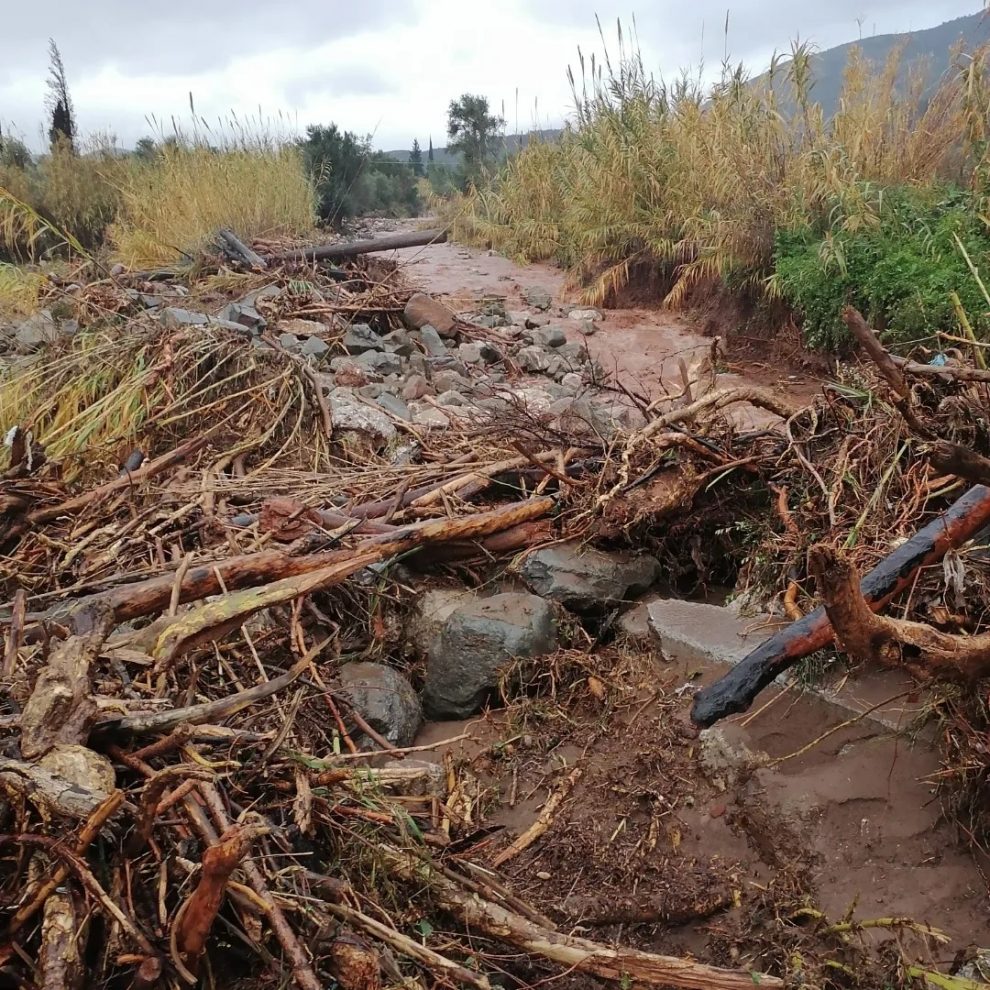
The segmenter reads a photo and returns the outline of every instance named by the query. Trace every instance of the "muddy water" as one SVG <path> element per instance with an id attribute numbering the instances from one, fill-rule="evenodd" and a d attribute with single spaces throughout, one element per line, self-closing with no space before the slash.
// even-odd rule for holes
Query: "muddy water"
<path id="1" fill-rule="evenodd" d="M 522 295 L 525 288 L 543 288 L 553 296 L 554 322 L 564 326 L 569 338 L 587 343 L 591 356 L 608 372 L 614 374 L 627 387 L 653 400 L 669 391 L 680 392 L 681 362 L 689 369 L 711 352 L 712 339 L 689 321 L 667 310 L 635 308 L 607 310 L 599 332 L 587 338 L 578 333 L 577 324 L 565 318 L 570 310 L 581 306 L 576 289 L 568 286 L 564 273 L 550 266 L 537 264 L 520 266 L 503 257 L 452 242 L 390 252 L 386 255 L 402 263 L 407 278 L 425 291 L 444 297 L 455 310 L 466 311 L 481 297 L 503 296 L 508 310 L 530 311 Z M 717 382 L 720 386 L 756 384 L 782 391 L 798 399 L 808 399 L 818 390 L 818 382 L 783 367 L 770 367 L 732 358 L 731 353 Z M 741 423 L 747 427 L 762 427 L 772 420 L 754 410 Z"/>

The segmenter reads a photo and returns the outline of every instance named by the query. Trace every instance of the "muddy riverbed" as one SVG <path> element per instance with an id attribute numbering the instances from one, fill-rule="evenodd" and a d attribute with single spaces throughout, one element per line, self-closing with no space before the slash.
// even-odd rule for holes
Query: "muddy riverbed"
<path id="1" fill-rule="evenodd" d="M 417 741 L 426 746 L 467 732 L 470 738 L 435 748 L 426 759 L 454 759 L 478 777 L 484 797 L 478 823 L 494 829 L 475 853 L 488 861 L 536 821 L 551 794 L 569 788 L 544 836 L 502 867 L 516 890 L 543 910 L 569 921 L 573 930 L 726 965 L 761 965 L 760 944 L 801 946 L 804 929 L 852 921 L 869 923 L 856 938 L 890 941 L 905 960 L 945 972 L 960 949 L 990 945 L 986 877 L 963 837 L 944 818 L 934 790 L 940 766 L 930 733 L 913 731 L 920 697 L 901 676 L 859 670 L 813 692 L 794 686 L 767 691 L 751 712 L 698 735 L 689 725 L 688 712 L 694 689 L 719 675 L 724 657 L 739 651 L 748 622 L 723 613 L 717 622 L 697 621 L 695 647 L 630 634 L 623 648 L 587 658 L 588 675 L 555 701 L 532 698 L 466 723 L 430 724 Z M 580 305 L 561 272 L 544 265 L 521 266 L 489 253 L 450 243 L 396 252 L 408 280 L 464 311 L 481 297 L 504 296 L 508 310 L 527 309 L 523 292 L 534 286 L 550 292 L 558 315 Z M 709 353 L 712 340 L 688 320 L 657 309 L 608 310 L 588 345 L 595 359 L 628 388 L 655 399 L 679 373 L 680 362 L 695 362 Z M 734 359 L 730 347 L 719 376 L 720 384 L 755 383 L 808 399 L 821 385 L 795 369 Z M 949 937 L 941 946 L 906 926 L 888 927 L 876 920 L 896 918 L 932 926 Z M 850 957 L 836 934 L 835 965 Z M 892 699 L 876 713 L 859 714 L 884 699 Z M 749 423 L 771 425 L 753 410 Z M 758 629 L 749 639 L 754 646 L 766 632 Z"/>

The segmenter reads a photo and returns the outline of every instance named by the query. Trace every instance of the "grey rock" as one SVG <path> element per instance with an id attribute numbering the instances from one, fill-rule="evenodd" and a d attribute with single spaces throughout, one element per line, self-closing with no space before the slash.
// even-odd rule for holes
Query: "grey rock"
<path id="1" fill-rule="evenodd" d="M 341 692 L 371 727 L 395 747 L 410 747 L 422 722 L 422 708 L 419 698 L 407 679 L 395 669 L 381 664 L 366 662 L 350 662 L 341 667 L 339 678 Z M 375 745 L 368 739 L 361 744 Z"/>
<path id="2" fill-rule="evenodd" d="M 386 392 L 386 386 L 381 383 L 368 383 L 357 388 L 356 392 L 361 397 L 373 400 L 377 400 L 382 394 Z"/>
<path id="3" fill-rule="evenodd" d="M 523 370 L 535 373 L 549 373 L 553 359 L 551 353 L 542 347 L 534 345 L 530 345 L 520 349 L 516 355 L 516 361 Z"/>
<path id="4" fill-rule="evenodd" d="M 529 590 L 572 609 L 589 610 L 627 600 L 647 590 L 659 578 L 661 567 L 654 557 L 624 552 L 606 552 L 583 546 L 578 542 L 567 542 L 543 548 L 527 555 L 518 570 Z"/>
<path id="5" fill-rule="evenodd" d="M 397 354 L 390 354 L 380 351 L 366 351 L 357 355 L 353 359 L 359 366 L 382 376 L 402 373 L 402 360 Z"/>
<path id="6" fill-rule="evenodd" d="M 448 353 L 447 349 L 440 335 L 434 327 L 428 325 L 421 327 L 420 334 L 420 338 L 426 352 L 429 357 L 446 357 Z"/>
<path id="7" fill-rule="evenodd" d="M 295 352 L 301 350 L 301 342 L 294 334 L 286 333 L 281 333 L 278 339 L 281 346 L 286 350 Z"/>
<path id="8" fill-rule="evenodd" d="M 397 431 L 390 417 L 382 410 L 364 402 L 348 390 L 337 388 L 328 397 L 335 432 L 354 434 L 360 440 L 369 444 L 376 450 L 382 449 L 396 438 Z"/>
<path id="9" fill-rule="evenodd" d="M 380 406 L 397 417 L 407 421 L 411 420 L 411 415 L 407 405 L 402 399 L 387 391 L 384 391 L 378 396 L 377 401 Z"/>
<path id="10" fill-rule="evenodd" d="M 205 314 L 191 311 L 176 307 L 166 307 L 162 310 L 160 318 L 162 323 L 169 329 L 176 329 L 191 326 L 205 325 L 211 322 L 209 317 Z"/>
<path id="11" fill-rule="evenodd" d="M 538 310 L 543 311 L 548 310 L 552 304 L 552 296 L 547 290 L 540 287 L 531 286 L 523 289 L 523 296 L 527 304 Z"/>
<path id="12" fill-rule="evenodd" d="M 408 357 L 412 355 L 414 347 L 412 338 L 408 332 L 400 329 L 383 336 L 381 340 L 385 350 L 390 353 L 394 353 L 404 357 Z"/>
<path id="13" fill-rule="evenodd" d="M 565 344 L 567 340 L 564 330 L 559 325 L 551 325 L 545 327 L 526 330 L 522 336 L 523 340 L 530 344 L 543 347 L 556 348 Z"/>
<path id="14" fill-rule="evenodd" d="M 406 627 L 406 640 L 417 655 L 426 656 L 431 643 L 441 630 L 446 620 L 457 607 L 476 601 L 478 597 L 475 592 L 462 588 L 436 588 L 428 591 L 420 597 Z"/>
<path id="15" fill-rule="evenodd" d="M 381 337 L 373 331 L 369 325 L 357 323 L 349 327 L 342 339 L 342 344 L 347 353 L 353 356 L 360 355 L 370 351 L 383 351 L 385 346 Z"/>
<path id="16" fill-rule="evenodd" d="M 550 323 L 550 315 L 545 314 L 528 314 L 524 324 L 525 329 L 534 329 L 546 326 Z"/>
<path id="17" fill-rule="evenodd" d="M 602 311 L 593 307 L 589 307 L 571 310 L 568 315 L 570 320 L 581 321 L 601 321 L 604 317 Z"/>
<path id="18" fill-rule="evenodd" d="M 561 384 L 570 391 L 576 394 L 583 390 L 584 386 L 584 379 L 579 373 L 573 372 L 569 372 L 562 377 Z"/>
<path id="19" fill-rule="evenodd" d="M 576 398 L 562 399 L 552 405 L 550 412 L 559 419 L 560 429 L 589 433 L 609 440 L 619 432 L 627 432 L 640 428 L 646 423 L 639 410 L 617 403 L 594 403 L 589 395 L 581 395 Z"/>
<path id="20" fill-rule="evenodd" d="M 486 364 L 495 364 L 504 360 L 504 355 L 495 345 L 487 341 L 482 341 L 479 346 L 482 359 Z"/>
<path id="21" fill-rule="evenodd" d="M 263 330 L 267 325 L 265 318 L 251 305 L 240 302 L 232 302 L 223 308 L 218 315 L 221 320 L 232 322 L 252 330 Z"/>
<path id="22" fill-rule="evenodd" d="M 710 604 L 658 597 L 653 597 L 640 603 L 620 620 L 620 628 L 631 634 L 639 633 L 639 638 L 648 638 L 658 644 L 668 658 L 690 662 L 737 663 L 768 637 L 775 626 L 770 616 L 742 617 L 729 608 Z M 644 616 L 646 625 L 645 637 L 643 629 Z"/>
<path id="23" fill-rule="evenodd" d="M 19 325 L 13 336 L 14 349 L 21 354 L 30 354 L 51 343 L 59 336 L 59 321 L 47 310 L 41 310 L 30 317 Z"/>
<path id="24" fill-rule="evenodd" d="M 402 397 L 407 400 L 414 400 L 419 399 L 426 395 L 432 394 L 433 390 L 426 378 L 421 374 L 411 374 L 407 380 L 403 388 Z"/>
<path id="25" fill-rule="evenodd" d="M 368 368 L 358 364 L 355 358 L 341 356 L 333 358 L 330 363 L 330 368 L 334 372 L 337 385 L 352 387 L 367 385 L 371 379 L 382 377 L 375 374 Z"/>
<path id="26" fill-rule="evenodd" d="M 458 357 L 467 364 L 477 364 L 482 362 L 482 347 L 480 343 L 472 341 L 463 343 L 458 347 Z"/>
<path id="27" fill-rule="evenodd" d="M 450 419 L 443 412 L 428 403 L 411 403 L 409 408 L 412 415 L 412 422 L 417 425 L 429 428 L 447 429 L 450 425 Z"/>
<path id="28" fill-rule="evenodd" d="M 457 407 L 465 406 L 469 404 L 467 400 L 459 392 L 452 390 L 448 390 L 440 394 L 437 398 L 437 403 L 442 406 Z"/>
<path id="29" fill-rule="evenodd" d="M 417 442 L 413 442 L 395 449 L 389 460 L 390 464 L 397 466 L 406 466 L 411 464 L 420 462 L 422 453 L 422 446 Z"/>
<path id="30" fill-rule="evenodd" d="M 589 356 L 587 351 L 579 342 L 570 342 L 554 349 L 553 354 L 565 362 L 570 370 L 577 370 L 589 362 Z"/>
<path id="31" fill-rule="evenodd" d="M 508 323 L 512 326 L 522 328 L 526 326 L 527 320 L 531 315 L 530 313 L 522 311 L 509 311 L 507 314 Z"/>
<path id="32" fill-rule="evenodd" d="M 410 356 L 408 360 L 408 366 L 410 371 L 416 374 L 426 377 L 429 367 L 427 360 L 423 354 L 415 350 Z"/>
<path id="33" fill-rule="evenodd" d="M 532 658 L 552 652 L 557 647 L 557 627 L 550 604 L 535 596 L 519 593 L 504 593 L 458 606 L 449 614 L 429 647 L 423 704 L 431 718 L 468 718 L 496 697 L 501 674 L 515 658 Z"/>
<path id="34" fill-rule="evenodd" d="M 259 300 L 273 300 L 282 295 L 282 288 L 273 284 L 269 284 L 244 295 L 238 302 L 246 306 L 255 307 Z"/>
<path id="35" fill-rule="evenodd" d="M 594 322 L 587 320 L 582 320 L 577 322 L 577 328 L 580 333 L 585 336 L 591 336 L 595 334 L 598 329 Z"/>
<path id="36" fill-rule="evenodd" d="M 329 352 L 330 348 L 328 344 L 319 337 L 311 336 L 304 341 L 301 347 L 301 353 L 305 356 L 310 356 L 319 359 L 323 357 Z"/>
<path id="37" fill-rule="evenodd" d="M 472 386 L 470 380 L 453 370 L 443 370 L 435 373 L 432 380 L 435 388 L 438 393 L 442 393 L 450 391 L 459 391 L 470 390 Z"/>

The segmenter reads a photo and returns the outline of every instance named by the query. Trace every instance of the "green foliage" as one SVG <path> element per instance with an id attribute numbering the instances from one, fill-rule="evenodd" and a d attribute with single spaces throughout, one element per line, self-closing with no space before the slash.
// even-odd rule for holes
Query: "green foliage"
<path id="1" fill-rule="evenodd" d="M 323 222 L 335 226 L 355 216 L 377 213 L 394 216 L 414 215 L 419 209 L 419 195 L 414 169 L 371 149 L 370 140 L 339 129 L 335 123 L 328 126 L 314 125 L 307 128 L 307 135 L 301 145 L 305 161 L 316 187 L 318 198 L 318 215 Z"/>
<path id="2" fill-rule="evenodd" d="M 50 116 L 49 137 L 52 148 L 60 147 L 74 152 L 77 129 L 74 110 L 69 90 L 64 66 L 60 52 L 54 40 L 49 39 L 49 62 L 48 93 L 46 104 Z"/>
<path id="3" fill-rule="evenodd" d="M 505 124 L 503 118 L 491 114 L 487 97 L 465 93 L 457 100 L 451 101 L 448 110 L 448 123 L 449 151 L 461 153 L 463 160 L 463 176 L 465 184 L 476 183 L 482 178 L 486 169 L 497 161 L 499 146 L 498 142 Z"/>
<path id="4" fill-rule="evenodd" d="M 887 190 L 876 204 L 876 223 L 844 227 L 841 214 L 833 214 L 832 225 L 823 230 L 806 225 L 777 232 L 772 289 L 799 311 L 808 343 L 818 348 L 841 349 L 850 342 L 840 316 L 843 305 L 851 304 L 861 310 L 870 322 L 885 332 L 885 339 L 892 344 L 925 339 L 939 330 L 959 332 L 951 294 L 957 293 L 978 334 L 990 336 L 990 313 L 956 241 L 957 236 L 975 265 L 983 271 L 990 260 L 990 235 L 970 194 L 957 189 L 933 187 L 926 189 L 901 187 Z"/>

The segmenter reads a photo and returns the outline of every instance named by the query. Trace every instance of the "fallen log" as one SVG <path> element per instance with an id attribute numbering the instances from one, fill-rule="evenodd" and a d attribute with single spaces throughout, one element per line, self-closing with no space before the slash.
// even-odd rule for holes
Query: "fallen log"
<path id="1" fill-rule="evenodd" d="M 165 665 L 180 653 L 200 643 L 237 628 L 251 615 L 266 608 L 292 601 L 306 594 L 336 585 L 358 571 L 388 558 L 429 544 L 486 536 L 548 514 L 555 503 L 553 498 L 542 497 L 459 518 L 434 520 L 398 529 L 394 536 L 369 538 L 352 549 L 334 554 L 318 554 L 306 559 L 312 563 L 307 571 L 254 587 L 232 592 L 180 615 L 167 615 L 127 637 L 120 645 L 142 649 Z"/>
<path id="2" fill-rule="evenodd" d="M 889 667 L 906 667 L 924 676 L 936 675 L 973 681 L 990 673 L 990 633 L 969 636 L 945 633 L 923 623 L 894 619 L 874 614 L 860 592 L 860 579 L 855 567 L 848 557 L 827 546 L 821 545 L 812 548 L 809 554 L 809 565 L 818 585 L 838 646 L 848 655 L 858 660 L 871 660 Z"/>
<path id="3" fill-rule="evenodd" d="M 433 546 L 476 539 L 482 541 L 508 530 L 515 530 L 517 538 L 522 531 L 515 528 L 549 514 L 555 500 L 548 496 L 458 518 L 419 522 L 371 535 L 351 549 L 295 555 L 290 549 L 271 550 L 207 562 L 189 567 L 178 582 L 177 604 L 184 604 L 220 593 L 298 576 L 352 560 L 370 547 L 376 550 L 375 559 L 382 559 L 420 545 Z M 171 571 L 146 580 L 124 585 L 68 602 L 64 602 L 45 613 L 29 615 L 26 621 L 35 625 L 48 621 L 64 621 L 70 612 L 93 607 L 110 607 L 117 623 L 154 614 L 167 608 L 173 599 L 179 573 Z"/>
<path id="4" fill-rule="evenodd" d="M 428 890 L 433 903 L 454 915 L 471 931 L 480 932 L 578 972 L 586 973 L 625 986 L 640 984 L 689 990 L 750 990 L 754 987 L 784 988 L 784 980 L 757 972 L 721 969 L 678 957 L 655 954 L 622 947 L 614 947 L 549 929 L 477 892 L 477 883 L 461 887 L 447 871 L 441 871 L 407 851 L 381 846 L 380 852 L 395 874 Z"/>
<path id="5" fill-rule="evenodd" d="M 217 237 L 220 249 L 229 257 L 243 264 L 252 269 L 263 270 L 267 269 L 267 261 L 241 241 L 233 232 L 224 228 L 218 231 Z"/>
<path id="6" fill-rule="evenodd" d="M 833 641 L 834 632 L 825 607 L 821 606 L 799 621 L 781 630 L 758 647 L 716 682 L 698 692 L 693 703 L 691 718 L 698 726 L 707 727 L 728 716 L 748 709 L 758 694 L 782 673 L 810 654 L 829 645 Z M 951 549 L 961 546 L 990 522 L 990 488 L 979 485 L 969 490 L 943 514 L 932 521 L 867 574 L 861 582 L 860 592 L 870 610 L 876 613 L 882 609 L 900 592 L 910 587 L 919 569 L 937 562 Z"/>
<path id="7" fill-rule="evenodd" d="M 266 260 L 270 266 L 288 263 L 348 259 L 371 253 L 445 242 L 447 238 L 447 232 L 444 228 L 388 235 L 379 238 L 350 242 L 342 242 L 275 253 L 267 256 Z"/>

